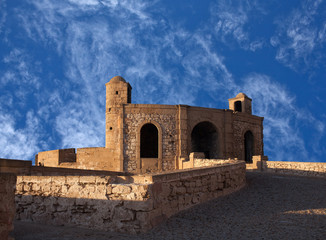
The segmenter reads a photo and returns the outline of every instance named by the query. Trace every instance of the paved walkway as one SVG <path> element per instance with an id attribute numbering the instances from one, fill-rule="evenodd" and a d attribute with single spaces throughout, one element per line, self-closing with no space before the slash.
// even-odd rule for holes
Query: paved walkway
<path id="1" fill-rule="evenodd" d="M 165 223 L 145 234 L 134 236 L 123 234 L 66 227 L 57 227 L 31 223 L 16 222 L 13 236 L 18 240 L 54 240 L 58 239 L 62 240 L 75 239 L 81 240 L 92 239 L 102 240 L 107 239 L 165 239 L 284 239 L 326 239 L 326 179 L 304 177 L 284 176 L 264 173 L 247 173 L 247 186 L 236 193 L 199 205 L 173 216 Z"/>

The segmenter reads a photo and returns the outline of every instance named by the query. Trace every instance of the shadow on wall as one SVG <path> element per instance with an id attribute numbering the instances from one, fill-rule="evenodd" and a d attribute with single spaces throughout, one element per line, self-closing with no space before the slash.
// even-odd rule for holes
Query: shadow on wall
<path id="1" fill-rule="evenodd" d="M 159 211 L 154 211 L 152 201 L 138 201 L 106 200 L 83 198 L 72 198 L 32 195 L 16 195 L 16 220 L 48 224 L 49 225 L 74 226 L 108 231 L 125 232 L 135 234 L 146 231 L 166 220 L 168 216 Z M 172 209 L 177 212 L 179 209 Z"/>
<path id="2" fill-rule="evenodd" d="M 172 236 L 198 236 L 210 238 L 212 237 L 210 229 L 216 229 L 212 232 L 218 233 L 220 238 L 244 238 L 253 234 L 258 238 L 266 238 L 266 234 L 270 233 L 273 238 L 279 238 L 278 235 L 283 236 L 294 236 L 303 237 L 296 230 L 307 232 L 306 235 L 314 236 L 321 239 L 324 230 L 323 225 L 325 222 L 325 200 L 323 193 L 325 193 L 325 182 L 321 179 L 293 178 L 285 176 L 266 175 L 253 173 L 248 173 L 247 178 L 248 186 L 239 192 L 232 195 L 215 200 L 210 203 L 195 207 L 190 212 L 186 211 L 180 212 L 177 217 L 168 222 L 167 227 L 163 227 L 163 235 L 165 230 L 170 231 L 175 231 Z M 54 199 L 49 199 L 44 201 L 52 202 L 58 208 L 60 202 L 71 201 L 71 207 L 67 208 L 73 210 L 71 217 L 67 214 L 68 220 L 81 216 L 82 219 L 86 219 L 88 212 L 95 214 L 103 210 L 99 207 L 92 207 L 104 205 L 105 209 L 101 216 L 107 216 L 107 222 L 105 226 L 111 228 L 107 230 L 113 231 L 117 226 L 112 226 L 111 217 L 116 218 L 124 219 L 126 224 L 130 224 L 131 227 L 134 222 L 140 221 L 137 218 L 140 212 L 148 217 L 149 211 L 138 211 L 134 214 L 127 211 L 122 215 L 118 212 L 122 209 L 126 208 L 125 204 L 118 200 L 112 200 L 110 204 L 107 200 L 83 199 L 72 200 L 58 197 Z M 160 228 L 152 232 L 137 237 L 149 239 L 162 233 L 162 229 Z M 320 195 L 311 198 L 312 195 L 316 193 L 317 188 Z M 100 220 L 91 218 L 90 222 L 95 222 Z M 157 217 L 158 224 L 164 219 Z M 133 201 L 130 201 L 126 204 L 137 204 Z M 227 226 L 229 221 L 232 221 L 233 225 Z M 275 227 L 270 226 L 276 226 L 278 231 L 275 231 Z M 124 227 L 124 221 L 120 226 Z M 61 210 L 62 215 L 66 213 Z M 298 228 L 294 230 L 295 226 L 299 226 Z M 191 235 L 200 233 L 202 235 Z M 185 221 L 180 221 L 180 219 L 185 219 Z M 287 233 L 282 235 L 282 231 Z M 315 233 L 319 233 L 316 235 L 311 235 Z M 92 203 L 90 206 L 88 202 Z M 114 209 L 112 205 L 116 206 Z M 99 222 L 100 225 L 104 223 Z"/>
<path id="3" fill-rule="evenodd" d="M 73 225 L 104 230 L 135 233 L 145 232 L 174 214 L 197 204 L 237 191 L 245 185 L 245 164 L 241 162 L 231 165 L 219 166 L 178 171 L 167 173 L 148 175 L 124 176 L 18 176 L 16 188 L 16 218 L 19 220 L 60 225 Z"/>

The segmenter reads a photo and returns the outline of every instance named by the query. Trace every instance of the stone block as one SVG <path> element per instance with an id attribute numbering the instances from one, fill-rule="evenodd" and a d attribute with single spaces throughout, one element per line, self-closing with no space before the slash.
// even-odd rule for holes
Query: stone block
<path id="1" fill-rule="evenodd" d="M 131 192 L 131 187 L 129 185 L 119 184 L 112 184 L 112 193 L 114 194 L 118 193 L 119 194 L 127 194 Z"/>
<path id="2" fill-rule="evenodd" d="M 124 201 L 124 205 L 123 206 L 127 209 L 129 209 L 137 211 L 149 211 L 153 210 L 154 206 L 154 204 L 153 199 L 147 199 L 149 200 L 141 201 Z"/>
<path id="3" fill-rule="evenodd" d="M 176 190 L 176 194 L 179 194 L 184 195 L 186 192 L 186 188 L 184 187 L 177 187 Z"/>
<path id="4" fill-rule="evenodd" d="M 61 225 L 63 226 L 69 224 L 71 221 L 71 214 L 68 212 L 56 212 L 54 213 L 53 214 L 54 218 L 52 219 L 54 220 L 50 222 L 54 224 L 57 225 Z"/>
<path id="5" fill-rule="evenodd" d="M 135 213 L 132 211 L 128 209 L 126 209 L 122 207 L 116 207 L 114 210 L 113 221 L 129 221 L 134 220 L 135 216 Z"/>

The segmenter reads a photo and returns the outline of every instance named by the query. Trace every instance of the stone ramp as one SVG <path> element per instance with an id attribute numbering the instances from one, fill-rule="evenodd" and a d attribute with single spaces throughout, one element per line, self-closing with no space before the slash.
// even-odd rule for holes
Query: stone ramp
<path id="1" fill-rule="evenodd" d="M 165 223 L 144 234 L 134 236 L 125 234 L 66 227 L 55 227 L 32 223 L 16 222 L 13 236 L 16 240 L 67 239 L 171 239 L 324 239 L 326 235 L 326 178 L 300 177 L 251 172 L 247 174 L 247 186 L 241 190 L 230 195 L 216 199 L 181 212 L 168 219 Z"/>

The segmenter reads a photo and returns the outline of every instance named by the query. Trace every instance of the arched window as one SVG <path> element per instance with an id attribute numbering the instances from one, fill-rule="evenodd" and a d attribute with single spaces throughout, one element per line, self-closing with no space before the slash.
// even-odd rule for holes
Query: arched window
<path id="1" fill-rule="evenodd" d="M 141 129 L 140 134 L 141 141 L 140 142 L 140 157 L 143 158 L 158 158 L 158 130 L 156 126 L 150 123 L 146 123 Z"/>
<path id="2" fill-rule="evenodd" d="M 194 127 L 191 134 L 191 143 L 192 145 L 191 152 L 202 152 L 205 154 L 205 158 L 209 158 L 213 159 L 219 157 L 218 134 L 216 128 L 212 123 L 208 122 L 201 122 Z"/>
<path id="3" fill-rule="evenodd" d="M 246 163 L 252 163 L 252 158 L 254 154 L 254 139 L 253 135 L 251 131 L 247 131 L 244 136 L 244 140 L 245 154 L 245 159 Z"/>
<path id="4" fill-rule="evenodd" d="M 234 102 L 234 111 L 242 112 L 242 105 L 241 101 L 238 101 Z"/>

